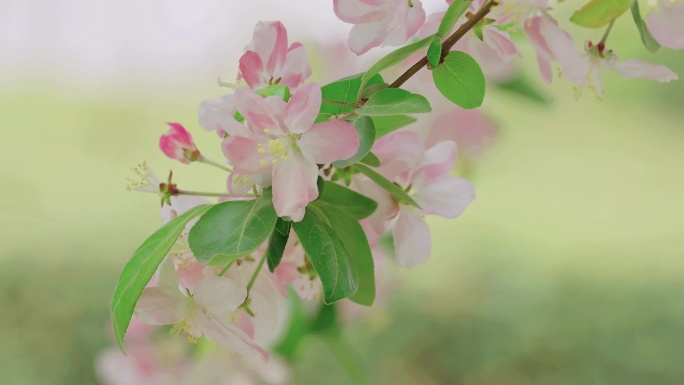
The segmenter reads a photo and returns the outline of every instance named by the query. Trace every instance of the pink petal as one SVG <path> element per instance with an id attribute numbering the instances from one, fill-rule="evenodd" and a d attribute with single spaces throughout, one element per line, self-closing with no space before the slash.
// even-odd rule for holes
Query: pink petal
<path id="1" fill-rule="evenodd" d="M 405 268 L 411 268 L 426 261 L 429 257 L 431 252 L 431 239 L 429 227 L 417 209 L 402 207 L 393 231 L 394 237 L 394 244 L 397 262 L 401 266 Z"/>
<path id="2" fill-rule="evenodd" d="M 642 79 L 653 80 L 659 82 L 667 82 L 679 79 L 678 75 L 664 65 L 660 65 L 637 60 L 628 60 L 612 65 L 607 65 L 607 69 L 611 70 L 617 73 L 625 79 Z"/>
<path id="3" fill-rule="evenodd" d="M 340 121 L 327 121 L 321 123 L 315 124 L 307 131 L 303 133 L 297 144 L 306 158 L 318 164 L 327 164 L 339 160 L 343 160 L 351 158 L 358 151 L 359 145 L 359 136 L 354 126 L 348 122 Z"/>
<path id="4" fill-rule="evenodd" d="M 235 108 L 234 103 L 234 95 L 230 94 L 218 98 L 205 100 L 200 105 L 198 115 L 199 122 L 202 128 L 208 131 L 215 130 L 223 139 L 225 131 L 231 135 L 237 135 L 248 136 L 246 127 L 234 119 Z"/>
<path id="5" fill-rule="evenodd" d="M 408 7 L 406 3 L 400 3 L 400 10 L 406 4 L 406 13 L 401 12 L 398 16 L 402 18 L 397 23 L 389 32 L 382 45 L 385 46 L 395 46 L 404 44 L 408 39 L 418 32 L 425 22 L 426 18 L 426 14 L 422 6 L 421 0 L 413 0 L 413 7 Z"/>
<path id="6" fill-rule="evenodd" d="M 137 303 L 135 309 L 135 313 L 136 317 L 146 324 L 155 325 L 160 325 L 173 324 L 179 322 L 184 319 L 186 307 L 188 303 L 186 298 L 180 292 L 178 288 L 172 289 L 161 287 L 149 287 L 144 289 L 142 294 Z"/>
<path id="7" fill-rule="evenodd" d="M 445 141 L 437 144 L 426 151 L 421 164 L 413 176 L 414 184 L 419 183 L 429 183 L 433 180 L 447 175 L 455 166 L 457 159 L 457 143 L 453 141 Z"/>
<path id="8" fill-rule="evenodd" d="M 516 44 L 512 42 L 508 33 L 501 31 L 494 27 L 484 28 L 483 35 L 483 39 L 484 43 L 495 51 L 496 51 L 500 59 L 505 63 L 510 63 L 515 56 L 521 56 L 519 49 Z"/>
<path id="9" fill-rule="evenodd" d="M 455 141 L 461 149 L 465 149 L 472 153 L 476 154 L 488 145 L 491 140 L 497 136 L 498 132 L 498 127 L 492 122 L 487 117 L 480 109 L 466 110 L 455 106 L 452 110 L 442 115 L 435 120 L 426 141 L 426 147 L 431 147 L 441 142 L 449 140 Z"/>
<path id="10" fill-rule="evenodd" d="M 475 198 L 475 192 L 474 187 L 471 183 L 464 179 L 456 177 L 446 177 L 437 179 L 428 184 L 421 187 L 412 197 L 418 202 L 422 209 L 422 214 L 438 215 L 447 218 L 454 218 L 462 214 L 465 209 Z"/>
<path id="11" fill-rule="evenodd" d="M 552 54 L 552 58 L 558 63 L 563 72 L 563 76 L 570 82 L 576 85 L 585 85 L 587 78 L 587 74 L 589 70 L 587 61 L 578 52 L 570 35 L 559 27 L 556 21 L 548 16 L 544 16 L 541 21 L 540 32 L 545 37 L 546 43 Z"/>
<path id="12" fill-rule="evenodd" d="M 202 329 L 206 337 L 227 349 L 233 351 L 243 354 L 257 354 L 261 356 L 264 362 L 268 362 L 269 356 L 268 352 L 262 348 L 243 331 L 236 326 L 218 317 L 212 317 L 211 320 L 203 315 L 200 319 Z"/>
<path id="13" fill-rule="evenodd" d="M 322 96 L 320 87 L 314 83 L 308 83 L 293 94 L 285 110 L 284 122 L 291 133 L 302 133 L 308 130 L 313 124 L 318 115 L 322 101 Z"/>
<path id="14" fill-rule="evenodd" d="M 280 161 L 275 165 L 273 173 L 273 200 L 276 211 L 279 217 L 289 216 L 295 222 L 301 221 L 304 215 L 306 205 L 318 197 L 317 181 L 318 173 L 318 168 L 316 164 L 304 158 L 304 156 L 296 152 L 292 152 L 287 160 Z"/>
<path id="15" fill-rule="evenodd" d="M 285 60 L 288 48 L 287 37 L 287 32 L 282 22 L 259 22 L 255 27 L 252 44 L 246 49 L 257 52 L 265 66 L 266 72 L 272 74 L 276 69 L 280 67 Z"/>
<path id="16" fill-rule="evenodd" d="M 260 141 L 254 138 L 250 138 L 239 136 L 230 136 L 222 141 L 222 149 L 224 154 L 237 173 L 244 174 L 260 174 L 270 170 L 271 164 L 261 164 L 265 156 L 258 152 Z"/>
<path id="17" fill-rule="evenodd" d="M 358 55 L 364 54 L 372 48 L 380 46 L 388 34 L 385 21 L 378 21 L 371 23 L 354 25 L 349 33 L 348 44 L 351 51 Z"/>
<path id="18" fill-rule="evenodd" d="M 275 130 L 280 130 L 280 125 L 278 120 L 272 111 L 262 97 L 256 94 L 250 89 L 242 86 L 235 91 L 235 105 L 237 109 L 245 118 L 251 129 L 262 131 L 266 129 Z"/>
<path id="19" fill-rule="evenodd" d="M 305 80 L 311 76 L 311 68 L 306 53 L 305 49 L 300 43 L 296 43 L 291 46 L 285 61 L 277 76 L 281 79 L 280 84 L 287 85 L 291 91 L 295 91 Z"/>
<path id="20" fill-rule="evenodd" d="M 425 22 L 419 31 L 419 38 L 423 39 L 431 35 L 435 34 L 438 30 L 442 20 L 444 19 L 445 12 L 440 12 L 429 15 L 426 19 Z"/>
<path id="21" fill-rule="evenodd" d="M 422 140 L 414 131 L 396 131 L 378 139 L 375 143 L 372 150 L 381 162 L 381 166 L 376 170 L 390 180 L 401 183 L 408 181 L 409 176 L 419 165 L 422 160 L 424 153 L 424 148 L 421 144 Z"/>
<path id="22" fill-rule="evenodd" d="M 667 1 L 660 3 L 660 6 L 646 16 L 646 23 L 649 31 L 660 45 L 673 49 L 684 49 L 684 3 Z"/>
<path id="23" fill-rule="evenodd" d="M 232 314 L 245 300 L 247 296 L 246 288 L 231 278 L 215 276 L 217 277 L 208 277 L 193 287 L 193 297 L 196 303 L 211 313 L 222 318 L 226 318 Z"/>
<path id="24" fill-rule="evenodd" d="M 240 77 L 246 81 L 250 88 L 254 89 L 269 85 L 263 81 L 264 71 L 262 60 L 260 56 L 255 51 L 246 51 L 240 59 L 239 62 Z"/>
<path id="25" fill-rule="evenodd" d="M 385 17 L 385 12 L 382 7 L 370 5 L 366 2 L 358 0 L 333 0 L 333 6 L 336 16 L 341 20 L 347 23 L 357 24 L 368 23 L 381 20 Z"/>
<path id="26" fill-rule="evenodd" d="M 537 61 L 539 70 L 543 81 L 549 86 L 552 82 L 552 71 L 550 61 L 546 58 L 538 54 L 537 55 Z"/>

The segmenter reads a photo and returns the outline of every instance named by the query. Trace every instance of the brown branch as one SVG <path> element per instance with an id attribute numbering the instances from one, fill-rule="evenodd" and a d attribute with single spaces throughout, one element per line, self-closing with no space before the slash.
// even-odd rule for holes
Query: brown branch
<path id="1" fill-rule="evenodd" d="M 484 18 L 490 12 L 492 8 L 498 4 L 498 0 L 489 0 L 470 18 L 456 31 L 442 43 L 442 52 L 440 62 L 441 63 L 454 45 L 469 31 Z M 425 56 L 412 66 L 392 83 L 389 87 L 392 88 L 397 88 L 401 86 L 424 67 L 428 64 L 428 58 Z"/>

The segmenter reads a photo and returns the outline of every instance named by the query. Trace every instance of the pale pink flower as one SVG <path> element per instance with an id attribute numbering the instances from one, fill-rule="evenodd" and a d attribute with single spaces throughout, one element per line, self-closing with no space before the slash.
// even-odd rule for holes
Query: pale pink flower
<path id="1" fill-rule="evenodd" d="M 157 287 L 145 288 L 136 306 L 135 315 L 143 322 L 154 325 L 176 324 L 175 331 L 186 333 L 191 340 L 196 340 L 204 336 L 229 350 L 245 354 L 260 354 L 263 360 L 268 360 L 268 353 L 243 331 L 231 322 L 235 312 L 244 302 L 247 296 L 246 288 L 230 278 L 222 277 L 209 277 L 199 282 L 191 288 L 185 288 L 182 292 L 172 260 L 168 257 L 161 265 Z"/>
<path id="2" fill-rule="evenodd" d="M 381 138 L 374 144 L 373 151 L 381 161 L 381 167 L 377 169 L 386 177 L 399 185 L 420 205 L 421 209 L 401 203 L 393 231 L 395 250 L 397 261 L 401 266 L 409 268 L 426 261 L 429 257 L 431 249 L 431 240 L 429 228 L 423 217 L 425 215 L 436 215 L 448 218 L 458 217 L 475 197 L 474 186 L 462 178 L 447 176 L 457 162 L 457 144 L 452 141 L 441 142 L 426 150 L 420 145 L 422 139 L 413 131 L 397 131 Z"/>
<path id="3" fill-rule="evenodd" d="M 286 85 L 292 90 L 297 89 L 311 74 L 311 70 L 304 47 L 299 43 L 294 43 L 288 47 L 288 40 L 287 31 L 281 22 L 260 22 L 256 24 L 252 42 L 245 48 L 245 52 L 239 62 L 239 79 L 244 79 L 250 88 L 254 90 L 274 84 Z"/>
<path id="4" fill-rule="evenodd" d="M 170 127 L 169 131 L 161 136 L 159 142 L 159 146 L 163 153 L 170 158 L 174 159 L 186 164 L 201 158 L 201 154 L 195 145 L 191 135 L 180 123 L 167 123 Z"/>
<path id="5" fill-rule="evenodd" d="M 318 164 L 328 164 L 337 160 L 348 159 L 356 153 L 359 145 L 359 137 L 353 125 L 343 121 L 327 121 L 314 124 L 321 106 L 321 90 L 315 83 L 309 83 L 294 93 L 288 103 L 276 96 L 263 98 L 247 88 L 236 89 L 236 107 L 245 118 L 246 126 L 239 124 L 222 143 L 223 151 L 236 172 L 245 175 L 255 175 L 270 174 L 272 178 L 273 198 L 275 208 L 279 217 L 287 216 L 297 222 L 303 218 L 306 205 L 318 197 L 317 179 L 318 175 Z"/>
<path id="6" fill-rule="evenodd" d="M 216 98 L 204 100 L 200 105 L 198 112 L 198 119 L 201 127 L 207 131 L 216 131 L 219 137 L 223 138 L 226 132 L 230 130 L 230 126 L 235 123 L 234 115 L 236 111 L 234 104 L 234 96 L 231 94 Z"/>
<path id="7" fill-rule="evenodd" d="M 425 13 L 420 0 L 333 0 L 334 10 L 338 18 L 347 23 L 354 24 L 350 32 L 348 42 L 350 49 L 359 56 L 374 47 L 383 46 L 396 46 L 404 43 L 419 30 L 425 21 Z"/>
<path id="8" fill-rule="evenodd" d="M 665 47 L 673 49 L 684 49 L 684 3 L 667 0 L 658 0 L 656 7 L 647 15 L 646 20 L 647 27 L 649 31 L 659 44 Z"/>
<path id="9" fill-rule="evenodd" d="M 632 59 L 621 62 L 618 62 L 618 56 L 614 54 L 612 50 L 607 50 L 602 42 L 596 45 L 589 41 L 586 46 L 587 54 L 585 58 L 587 71 L 585 74 L 585 78 L 588 84 L 593 88 L 595 93 L 598 98 L 602 98 L 604 94 L 603 81 L 601 71 L 604 68 L 617 74 L 626 79 L 642 79 L 651 80 L 663 83 L 672 81 L 678 79 L 678 75 L 665 66 Z M 581 86 L 578 90 L 578 95 L 582 90 Z"/>
<path id="10" fill-rule="evenodd" d="M 127 350 L 127 355 L 122 354 L 120 350 L 115 348 L 111 348 L 104 351 L 99 354 L 95 361 L 95 371 L 99 379 L 103 385 L 170 385 L 177 384 L 175 377 L 180 373 L 174 373 L 165 366 L 160 359 L 158 352 L 150 345 L 143 344 L 130 346 Z"/>
<path id="11" fill-rule="evenodd" d="M 465 151 L 471 156 L 477 156 L 498 134 L 498 127 L 479 109 L 466 110 L 459 107 L 454 107 L 449 111 L 439 116 L 434 122 L 426 140 L 426 147 L 431 147 L 441 142 L 449 140 L 456 142 L 460 151 Z"/>

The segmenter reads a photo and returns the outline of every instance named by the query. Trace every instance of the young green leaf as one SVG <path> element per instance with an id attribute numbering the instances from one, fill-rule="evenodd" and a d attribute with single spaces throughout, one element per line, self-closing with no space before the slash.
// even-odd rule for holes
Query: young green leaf
<path id="1" fill-rule="evenodd" d="M 415 94 L 402 89 L 392 88 L 388 88 L 377 93 L 360 108 L 356 110 L 357 114 L 368 116 L 383 116 L 400 114 L 423 113 L 430 112 L 432 109 L 427 99 L 421 95 Z"/>
<path id="2" fill-rule="evenodd" d="M 148 283 L 167 254 L 189 221 L 211 209 L 212 205 L 201 205 L 193 208 L 167 223 L 146 240 L 135 252 L 122 271 L 113 296 L 111 307 L 112 322 L 116 341 L 124 353 L 124 338 L 134 311 L 135 306 L 143 290 Z"/>
<path id="3" fill-rule="evenodd" d="M 341 167 L 346 167 L 359 161 L 365 157 L 370 151 L 375 141 L 376 136 L 375 127 L 373 121 L 370 117 L 361 116 L 355 119 L 353 123 L 359 136 L 360 144 L 356 154 L 349 159 L 332 162 L 334 166 Z"/>
<path id="4" fill-rule="evenodd" d="M 485 95 L 485 80 L 484 75 L 480 67 L 476 61 L 466 53 L 458 51 L 452 51 L 446 57 L 443 63 L 432 72 L 434 82 L 439 91 L 449 100 L 458 105 L 466 109 L 472 109 L 481 106 Z"/>
<path id="5" fill-rule="evenodd" d="M 654 53 L 660 49 L 660 45 L 651 34 L 647 27 L 647 26 L 640 13 L 638 1 L 634 1 L 634 2 L 631 8 L 631 12 L 636 26 L 640 34 L 641 39 L 645 47 L 652 53 Z"/>
<path id="6" fill-rule="evenodd" d="M 255 92 L 265 97 L 270 96 L 278 96 L 285 101 L 289 101 L 291 94 L 288 86 L 278 84 L 274 84 L 257 90 Z"/>
<path id="7" fill-rule="evenodd" d="M 362 92 L 371 79 L 381 71 L 391 67 L 401 62 L 419 50 L 430 44 L 434 36 L 428 36 L 428 37 L 398 49 L 394 51 L 382 58 L 367 71 L 362 77 L 357 99 L 361 99 Z"/>
<path id="8" fill-rule="evenodd" d="M 289 235 L 290 222 L 285 221 L 280 218 L 278 218 L 277 222 L 272 232 L 268 242 L 267 251 L 267 260 L 269 271 L 272 272 L 278 267 L 282 259 L 285 248 L 288 241 Z M 287 230 L 283 229 L 287 228 Z"/>
<path id="9" fill-rule="evenodd" d="M 368 217 L 377 209 L 377 202 L 365 196 L 338 184 L 327 181 L 325 183 L 326 187 L 323 193 L 315 203 L 320 207 L 328 208 L 326 207 L 340 208 L 350 215 L 358 220 Z"/>
<path id="10" fill-rule="evenodd" d="M 362 164 L 357 163 L 353 167 L 357 171 L 362 173 L 372 180 L 377 184 L 389 192 L 394 197 L 416 207 L 420 208 L 420 206 L 405 192 L 399 187 L 383 176 L 370 168 Z"/>
<path id="11" fill-rule="evenodd" d="M 196 259 L 202 263 L 213 265 L 223 264 L 238 257 L 251 253 L 267 240 L 275 226 L 277 217 L 272 201 L 272 194 L 270 189 L 266 189 L 258 199 L 245 201 L 230 201 L 217 204 L 205 214 L 191 230 L 188 239 L 189 245 Z"/>
<path id="12" fill-rule="evenodd" d="M 384 83 L 377 83 L 371 84 L 364 89 L 361 94 L 361 98 L 364 99 L 368 99 L 370 98 L 378 92 L 389 87 L 389 84 L 382 82 Z"/>
<path id="13" fill-rule="evenodd" d="M 439 26 L 436 36 L 440 38 L 446 37 L 451 31 L 458 20 L 466 11 L 469 7 L 473 1 L 465 0 L 456 0 L 450 5 L 445 13 L 443 18 Z"/>
<path id="14" fill-rule="evenodd" d="M 390 116 L 376 116 L 372 117 L 375 125 L 376 133 L 376 139 L 389 133 L 415 122 L 417 119 L 413 117 L 406 115 L 392 115 Z"/>
<path id="15" fill-rule="evenodd" d="M 378 159 L 376 155 L 371 152 L 369 152 L 360 162 L 373 167 L 379 167 L 381 164 L 380 160 Z"/>
<path id="16" fill-rule="evenodd" d="M 570 19 L 572 22 L 578 25 L 589 28 L 598 28 L 606 25 L 620 16 L 631 7 L 634 0 L 591 0 L 581 8 L 573 13 Z"/>
<path id="17" fill-rule="evenodd" d="M 435 68 L 438 67 L 441 59 L 442 47 L 441 41 L 439 37 L 435 36 L 434 40 L 433 40 L 428 48 L 427 54 L 428 62 L 431 68 Z"/>
<path id="18" fill-rule="evenodd" d="M 354 76 L 341 79 L 332 83 L 325 85 L 321 88 L 323 102 L 318 116 L 315 122 L 320 122 L 328 120 L 332 117 L 352 112 L 355 108 L 358 101 L 357 97 L 360 91 L 361 79 L 362 75 L 354 75 Z M 376 74 L 370 78 L 368 83 L 372 85 L 377 84 L 382 84 L 383 80 L 381 76 Z"/>
<path id="19" fill-rule="evenodd" d="M 306 209 L 306 214 L 300 222 L 293 223 L 293 227 L 301 243 L 322 283 L 324 294 L 324 303 L 329 304 L 350 296 L 357 292 L 359 283 L 358 276 L 350 259 L 349 252 L 328 219 L 323 211 L 311 203 Z"/>

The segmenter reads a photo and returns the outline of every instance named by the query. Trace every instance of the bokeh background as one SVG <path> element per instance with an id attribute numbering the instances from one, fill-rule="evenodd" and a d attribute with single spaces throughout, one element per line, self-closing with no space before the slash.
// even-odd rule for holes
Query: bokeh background
<path id="1" fill-rule="evenodd" d="M 551 100 L 543 104 L 491 87 L 483 109 L 500 127 L 500 135 L 482 155 L 468 163 L 468 176 L 477 187 L 478 198 L 461 218 L 454 220 L 431 219 L 434 251 L 429 262 L 412 270 L 393 272 L 399 282 L 394 297 L 345 331 L 345 337 L 372 371 L 375 384 L 574 384 L 684 384 L 684 172 L 684 87 L 680 81 L 666 84 L 622 80 L 608 73 L 606 100 L 598 101 L 588 89 L 577 101 L 569 84 L 559 80 L 550 88 L 540 86 L 531 48 L 523 42 L 523 74 Z M 99 351 L 112 344 L 106 332 L 109 302 L 118 274 L 132 252 L 160 224 L 158 199 L 125 191 L 131 167 L 145 159 L 162 176 L 171 167 L 180 184 L 214 192 L 225 188 L 222 174 L 196 166 L 185 167 L 164 158 L 155 146 L 167 120 L 181 122 L 191 129 L 202 152 L 220 160 L 219 141 L 199 129 L 195 112 L 200 101 L 226 92 L 215 85 L 216 76 L 233 79 L 238 58 L 257 20 L 284 20 L 292 40 L 304 41 L 314 66 L 313 80 L 323 83 L 359 71 L 374 58 L 341 60 L 333 69 L 324 65 L 332 46 L 342 47 L 349 27 L 333 17 L 331 1 L 313 0 L 190 1 L 170 0 L 71 1 L 7 0 L 0 1 L 0 296 L 0 384 L 97 384 L 92 362 Z M 354 384 L 323 342 L 313 338 L 305 345 L 295 367 L 295 384 Z M 637 57 L 659 62 L 684 75 L 684 55 L 665 50 L 651 56 L 642 48 L 629 14 L 618 21 L 611 43 L 623 58 Z M 583 31 L 577 36 L 598 39 L 602 31 Z M 425 0 L 428 10 L 443 7 L 442 1 Z M 563 3 L 558 13 L 567 15 L 575 5 Z"/>

